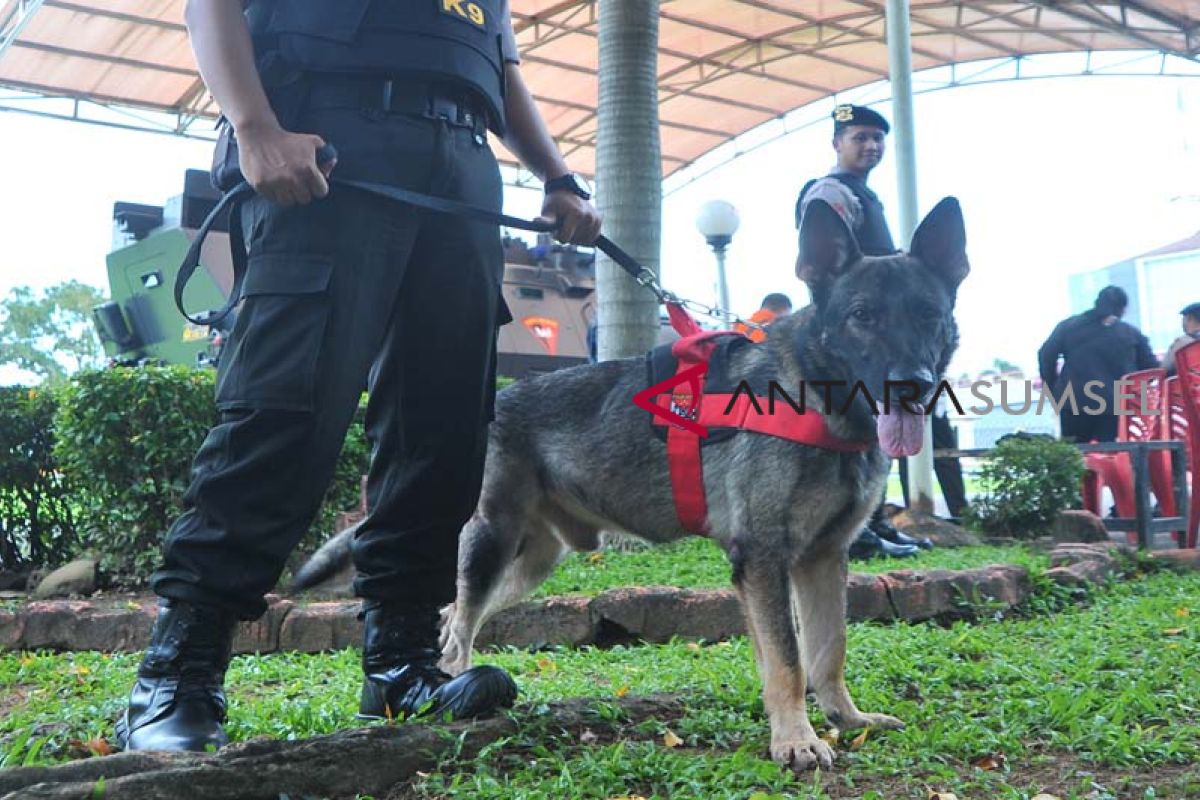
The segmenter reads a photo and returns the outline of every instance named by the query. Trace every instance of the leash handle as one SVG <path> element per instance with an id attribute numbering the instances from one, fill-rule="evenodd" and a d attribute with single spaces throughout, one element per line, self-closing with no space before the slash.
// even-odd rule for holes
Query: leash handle
<path id="1" fill-rule="evenodd" d="M 337 151 L 333 144 L 327 143 L 316 149 L 316 162 L 320 168 L 331 162 L 337 159 Z"/>

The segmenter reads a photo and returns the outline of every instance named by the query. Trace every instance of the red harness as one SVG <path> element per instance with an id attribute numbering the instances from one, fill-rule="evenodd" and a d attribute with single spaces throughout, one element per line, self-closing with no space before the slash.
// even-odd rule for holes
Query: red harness
<path id="1" fill-rule="evenodd" d="M 707 511 L 700 443 L 708 428 L 731 428 L 775 437 L 819 448 L 847 452 L 864 452 L 874 443 L 841 439 L 830 431 L 822 414 L 812 408 L 800 413 L 789 405 L 776 406 L 774 414 L 759 413 L 750 394 L 704 394 L 703 383 L 710 356 L 722 337 L 743 335 L 726 331 L 693 332 L 672 344 L 671 352 L 677 361 L 676 376 L 636 394 L 635 404 L 652 412 L 654 426 L 667 426 L 667 457 L 677 515 L 684 528 L 693 533 L 702 534 L 707 530 Z"/>

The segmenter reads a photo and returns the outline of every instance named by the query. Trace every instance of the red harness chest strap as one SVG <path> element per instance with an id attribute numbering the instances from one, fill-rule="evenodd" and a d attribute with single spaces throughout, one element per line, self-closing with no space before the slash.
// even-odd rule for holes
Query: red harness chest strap
<path id="1" fill-rule="evenodd" d="M 836 436 L 829 430 L 823 415 L 813 409 L 799 414 L 789 404 L 776 405 L 774 413 L 767 413 L 760 401 L 756 410 L 754 399 L 748 394 L 704 394 L 702 380 L 680 385 L 670 396 L 660 395 L 654 399 L 658 405 L 694 420 L 706 428 L 736 428 L 825 449 L 849 452 L 864 452 L 872 446 L 871 442 L 845 440 Z M 692 533 L 703 534 L 707 532 L 707 503 L 704 487 L 700 435 L 655 416 L 652 421 L 656 425 L 669 425 L 667 436 L 667 459 L 676 512 L 682 526 Z M 719 337 L 729 332 L 707 332 L 679 340 L 671 348 L 677 360 L 677 375 L 700 364 L 706 365 Z"/>

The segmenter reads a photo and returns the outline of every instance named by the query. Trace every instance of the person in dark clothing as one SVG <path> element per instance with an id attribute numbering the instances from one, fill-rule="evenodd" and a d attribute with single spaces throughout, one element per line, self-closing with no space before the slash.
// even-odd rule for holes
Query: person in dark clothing
<path id="1" fill-rule="evenodd" d="M 354 536 L 355 592 L 363 599 L 362 718 L 479 716 L 513 704 L 518 688 L 498 667 L 476 668 L 453 678 L 439 670 L 438 610 L 455 599 L 458 535 L 478 500 L 494 397 L 497 328 L 511 319 L 502 299 L 503 251 L 497 225 L 431 212 L 329 181 L 338 177 L 401 187 L 498 212 L 503 184 L 486 134 L 489 130 L 546 183 L 542 216 L 557 223 L 559 239 L 587 245 L 595 241 L 601 225 L 585 183 L 568 171 L 521 77 L 507 0 L 415 4 L 370 0 L 322 3 L 294 0 L 188 0 L 185 18 L 200 72 L 237 138 L 240 171 L 255 192 L 241 211 L 248 255 L 242 306 L 219 366 L 216 402 L 220 417 L 197 453 L 183 511 L 166 538 L 162 567 L 151 579 L 160 610 L 115 740 L 123 749 L 204 750 L 225 745 L 225 675 L 236 621 L 259 618 L 288 556 L 318 511 L 364 387 L 369 394 L 365 425 L 373 450 L 367 485 L 368 514 Z M 327 142 L 336 145 L 337 157 L 318 164 L 317 153 Z"/>
<path id="2" fill-rule="evenodd" d="M 838 105 L 833 112 L 834 128 L 833 145 L 837 158 L 837 165 L 827 176 L 809 181 L 802 188 L 795 205 L 795 223 L 798 230 L 809 203 L 815 198 L 823 199 L 842 217 L 854 234 L 863 254 L 871 256 L 889 255 L 896 251 L 879 199 L 867 186 L 868 176 L 881 160 L 885 150 L 885 139 L 891 128 L 885 118 L 869 108 L 851 105 Z M 891 525 L 883 511 L 885 495 L 866 526 L 852 545 L 850 552 L 852 558 L 868 558 L 878 555 L 902 557 L 915 555 L 920 547 L 933 547 L 928 539 L 918 540 L 908 536 Z"/>
<path id="3" fill-rule="evenodd" d="M 1061 437 L 1079 442 L 1106 442 L 1115 440 L 1118 432 L 1117 404 L 1114 399 L 1115 384 L 1127 373 L 1160 366 L 1146 337 L 1135 327 L 1121 320 L 1129 301 L 1125 291 L 1115 285 L 1100 290 L 1092 309 L 1064 320 L 1057 325 L 1038 352 L 1039 371 L 1044 386 L 1062 405 L 1060 412 Z M 1063 401 L 1064 392 L 1070 392 L 1075 402 Z"/>

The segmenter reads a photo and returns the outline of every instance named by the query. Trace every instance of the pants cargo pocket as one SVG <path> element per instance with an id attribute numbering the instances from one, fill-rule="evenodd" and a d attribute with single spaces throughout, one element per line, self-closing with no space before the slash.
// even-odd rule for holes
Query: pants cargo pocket
<path id="1" fill-rule="evenodd" d="M 330 310 L 329 286 L 333 263 L 325 256 L 263 254 L 250 258 L 243 289 L 244 300 L 232 335 L 221 357 L 216 397 L 218 410 L 225 411 L 239 408 L 302 411 L 313 411 L 319 358 Z"/>

